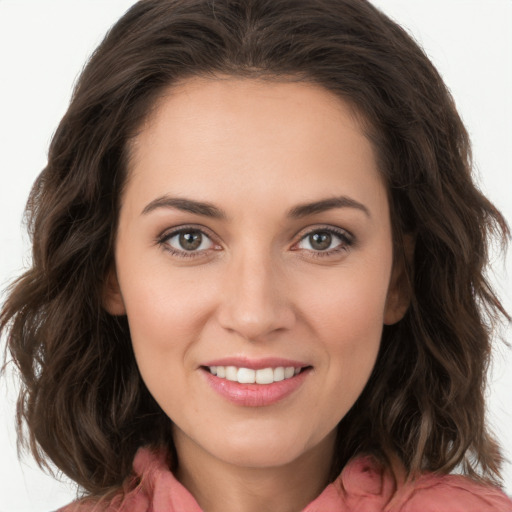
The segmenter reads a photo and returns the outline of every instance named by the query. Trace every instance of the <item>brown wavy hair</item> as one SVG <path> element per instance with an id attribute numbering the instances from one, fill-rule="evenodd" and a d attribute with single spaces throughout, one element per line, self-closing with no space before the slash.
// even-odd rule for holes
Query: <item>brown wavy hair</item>
<path id="1" fill-rule="evenodd" d="M 169 420 L 146 389 L 136 366 L 126 317 L 110 316 L 101 305 L 106 277 L 113 264 L 113 252 L 120 201 L 128 165 L 130 142 L 164 90 L 192 76 L 228 76 L 316 83 L 353 105 L 363 120 L 388 188 L 396 261 L 405 261 L 403 237 L 407 232 L 415 237 L 414 256 L 406 261 L 412 297 L 409 311 L 397 325 L 385 326 L 378 361 L 363 393 L 341 423 L 331 474 L 335 476 L 351 456 L 362 451 L 401 460 L 411 476 L 427 470 L 446 473 L 459 466 L 470 476 L 498 483 L 501 459 L 498 445 L 489 434 L 485 421 L 484 390 L 495 322 L 507 315 L 485 277 L 489 243 L 494 236 L 504 243 L 510 234 L 504 218 L 473 184 L 469 138 L 445 84 L 422 50 L 404 30 L 365 0 L 144 0 L 134 5 L 111 29 L 86 66 L 76 86 L 71 103 L 52 140 L 47 164 L 30 191 L 26 214 L 33 245 L 33 266 L 11 285 L 0 319 L 0 330 L 7 335 L 7 346 L 23 380 L 17 411 L 19 434 L 27 425 L 26 441 L 41 466 L 49 460 L 90 494 L 99 495 L 119 486 L 130 473 L 133 456 L 141 444 L 167 445 L 175 462 Z"/>

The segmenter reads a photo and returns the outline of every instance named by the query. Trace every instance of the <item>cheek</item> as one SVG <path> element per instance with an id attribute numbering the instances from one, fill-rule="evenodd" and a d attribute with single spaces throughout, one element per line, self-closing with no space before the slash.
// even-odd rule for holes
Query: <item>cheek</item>
<path id="1" fill-rule="evenodd" d="M 119 280 L 130 328 L 133 346 L 138 360 L 154 357 L 156 365 L 160 355 L 171 353 L 177 355 L 186 351 L 187 345 L 199 337 L 202 328 L 207 319 L 212 308 L 213 287 L 209 279 L 200 278 L 193 272 L 173 271 L 165 262 L 152 265 L 143 265 L 139 263 L 143 259 L 131 258 L 119 258 L 118 265 Z M 198 282 L 203 282 L 206 286 L 198 287 Z M 177 357 L 178 362 L 184 357 Z"/>
<path id="2" fill-rule="evenodd" d="M 336 398 L 335 402 L 341 405 L 344 414 L 351 407 L 363 389 L 372 371 L 380 347 L 388 283 L 389 265 L 381 265 L 353 267 L 348 272 L 340 271 L 336 276 L 330 275 L 324 279 L 317 279 L 309 285 L 307 290 L 302 291 L 302 311 L 328 362 L 329 370 L 326 376 Z M 339 389 L 343 390 L 343 405 L 338 401 Z"/>
<path id="3" fill-rule="evenodd" d="M 312 324 L 326 336 L 332 339 L 349 340 L 356 342 L 365 340 L 371 333 L 381 332 L 383 323 L 387 292 L 389 271 L 387 266 L 369 266 L 362 265 L 343 269 L 336 273 L 330 273 L 323 279 L 317 277 L 314 281 L 305 284 L 302 293 L 297 291 L 296 296 L 301 293 L 302 310 Z"/>
<path id="4" fill-rule="evenodd" d="M 185 397 L 183 388 L 192 389 L 188 382 L 190 371 L 194 369 L 192 354 L 211 310 L 211 300 L 197 288 L 197 283 L 172 273 L 167 269 L 147 268 L 138 272 L 131 266 L 126 266 L 127 273 L 123 288 L 122 276 L 120 276 L 134 353 L 141 376 L 152 395 L 171 418 L 178 410 L 194 408 L 195 402 L 190 390 Z"/>

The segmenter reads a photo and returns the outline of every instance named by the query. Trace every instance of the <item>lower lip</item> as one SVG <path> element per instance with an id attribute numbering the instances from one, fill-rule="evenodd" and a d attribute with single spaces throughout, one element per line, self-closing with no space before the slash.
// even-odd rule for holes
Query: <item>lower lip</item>
<path id="1" fill-rule="evenodd" d="M 239 406 L 252 407 L 261 407 L 271 405 L 280 401 L 293 393 L 302 385 L 308 374 L 310 369 L 308 368 L 291 378 L 269 384 L 243 384 L 218 377 L 205 370 L 203 370 L 208 383 L 216 392 L 229 401 Z"/>

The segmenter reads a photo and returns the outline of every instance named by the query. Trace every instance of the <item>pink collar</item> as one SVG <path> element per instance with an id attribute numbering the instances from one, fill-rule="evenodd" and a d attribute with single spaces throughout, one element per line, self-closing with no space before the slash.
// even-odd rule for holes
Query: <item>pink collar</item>
<path id="1" fill-rule="evenodd" d="M 512 501 L 497 488 L 482 485 L 462 476 L 426 474 L 411 482 L 399 484 L 389 469 L 381 464 L 373 456 L 359 456 L 350 461 L 336 480 L 325 488 L 323 492 L 301 512 L 408 512 L 430 510 L 438 512 L 512 512 Z M 197 502 L 187 489 L 176 479 L 168 467 L 165 453 L 157 452 L 142 447 L 137 453 L 133 465 L 135 477 L 126 482 L 122 493 L 108 504 L 106 512 L 202 512 Z M 64 508 L 62 512 L 91 510 L 78 504 L 77 508 Z"/>

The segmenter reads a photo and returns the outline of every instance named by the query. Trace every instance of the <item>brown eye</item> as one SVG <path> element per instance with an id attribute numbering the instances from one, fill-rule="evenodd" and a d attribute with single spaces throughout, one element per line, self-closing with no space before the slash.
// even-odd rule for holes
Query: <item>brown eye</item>
<path id="1" fill-rule="evenodd" d="M 163 243 L 170 247 L 170 249 L 178 253 L 186 253 L 199 252 L 211 249 L 214 245 L 211 239 L 203 232 L 197 229 L 183 229 L 174 232 L 164 238 Z"/>
<path id="2" fill-rule="evenodd" d="M 303 236 L 296 246 L 296 249 L 304 250 L 313 253 L 328 255 L 343 250 L 347 250 L 353 243 L 353 236 L 344 230 L 332 228 L 334 229 L 319 229 L 311 231 Z"/>
<path id="3" fill-rule="evenodd" d="M 202 234 L 198 231 L 190 231 L 188 232 L 183 232 L 179 234 L 179 244 L 181 248 L 188 251 L 192 251 L 198 249 L 202 242 Z"/>
<path id="4" fill-rule="evenodd" d="M 325 232 L 318 232 L 308 235 L 309 243 L 312 249 L 322 251 L 330 248 L 333 238 L 331 233 L 323 231 Z"/>

